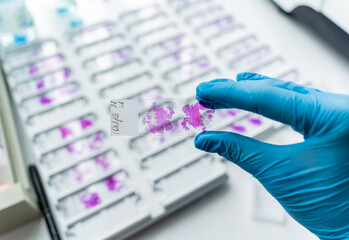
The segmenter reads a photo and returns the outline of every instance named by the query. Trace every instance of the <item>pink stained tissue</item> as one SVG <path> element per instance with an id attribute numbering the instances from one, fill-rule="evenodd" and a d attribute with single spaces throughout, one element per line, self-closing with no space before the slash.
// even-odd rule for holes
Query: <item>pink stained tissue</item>
<path id="1" fill-rule="evenodd" d="M 201 105 L 194 99 L 141 99 L 144 106 L 149 106 L 147 110 L 141 109 L 132 109 L 124 105 L 124 109 L 120 110 L 111 108 L 111 112 L 112 118 L 117 116 L 117 121 L 115 120 L 114 129 L 116 126 L 119 131 L 126 128 L 134 129 L 127 125 L 127 116 L 138 116 L 137 123 L 138 121 L 138 134 L 163 135 L 180 135 L 196 133 L 204 131 L 217 129 L 220 123 L 220 118 L 222 118 L 215 109 L 208 109 Z M 130 114 L 126 115 L 125 113 L 135 112 L 138 114 Z M 124 102 L 124 100 L 113 100 L 118 101 Z M 113 126 L 113 118 L 112 120 L 112 128 Z"/>
<path id="2" fill-rule="evenodd" d="M 76 216 L 86 211 L 89 211 L 99 206 L 104 205 L 109 202 L 114 201 L 123 193 L 129 189 L 128 181 L 129 183 L 128 175 L 125 171 L 121 170 L 116 172 L 97 182 L 95 182 L 87 187 L 83 188 L 83 189 L 64 198 L 59 202 L 60 208 L 63 211 L 65 218 L 71 218 Z M 65 190 L 72 186 L 70 185 L 66 184 Z"/>

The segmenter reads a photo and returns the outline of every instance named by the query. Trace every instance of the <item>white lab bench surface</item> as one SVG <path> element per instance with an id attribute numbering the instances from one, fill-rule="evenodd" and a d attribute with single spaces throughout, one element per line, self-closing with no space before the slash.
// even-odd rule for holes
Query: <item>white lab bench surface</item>
<path id="1" fill-rule="evenodd" d="M 270 240 L 277 239 L 289 240 L 318 239 L 288 215 L 284 224 L 273 223 L 254 220 L 251 215 L 252 201 L 252 187 L 255 181 L 249 174 L 229 162 L 225 162 L 230 177 L 228 183 L 208 194 L 146 229 L 131 237 L 130 239 L 142 240 L 201 239 L 236 239 L 243 240 L 266 239 Z M 297 67 L 304 78 L 311 80 L 317 88 L 327 91 L 349 94 L 349 61 L 343 57 L 314 33 L 295 20 L 283 14 L 269 0 L 230 0 L 226 3 L 234 15 L 243 22 L 252 32 L 256 32 L 263 42 L 269 43 L 273 50 L 285 58 L 288 63 Z M 44 220 L 41 218 L 17 229 L 0 236 L 0 240 L 14 240 L 23 239 L 27 240 L 50 239 Z M 273 143 L 282 144 L 287 144 L 303 140 L 301 136 L 295 133 L 289 128 L 283 128 L 282 130 L 263 140 Z"/>

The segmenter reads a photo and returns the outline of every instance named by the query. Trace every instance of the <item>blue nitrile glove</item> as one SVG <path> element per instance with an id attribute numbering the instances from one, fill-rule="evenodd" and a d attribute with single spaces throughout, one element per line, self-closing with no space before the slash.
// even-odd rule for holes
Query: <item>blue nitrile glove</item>
<path id="1" fill-rule="evenodd" d="M 238 108 L 257 113 L 292 126 L 293 129 L 304 135 L 305 142 L 283 146 L 268 144 L 230 132 L 202 132 L 195 138 L 195 147 L 208 152 L 216 153 L 235 163 L 258 179 L 264 186 L 279 202 L 291 216 L 321 239 L 349 239 L 349 96 L 322 92 L 318 90 L 252 73 L 242 73 L 237 76 L 237 82 L 226 79 L 219 79 L 200 84 L 197 88 L 196 99 L 208 108 Z"/>

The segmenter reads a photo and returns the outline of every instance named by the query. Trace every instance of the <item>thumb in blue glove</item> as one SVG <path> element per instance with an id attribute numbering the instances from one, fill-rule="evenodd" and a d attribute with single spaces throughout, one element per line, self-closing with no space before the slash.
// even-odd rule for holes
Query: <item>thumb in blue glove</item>
<path id="1" fill-rule="evenodd" d="M 258 179 L 271 194 L 284 208 L 292 217 L 321 239 L 349 239 L 349 96 L 322 92 L 318 90 L 252 73 L 242 73 L 237 76 L 237 82 L 226 79 L 219 79 L 200 84 L 197 88 L 197 100 L 206 107 L 218 109 L 223 108 L 238 108 L 257 113 L 289 125 L 295 130 L 304 135 L 305 142 L 282 146 L 264 143 L 235 133 L 227 132 L 209 131 L 199 134 L 195 140 L 195 146 L 199 149 L 212 153 L 216 153 L 230 161 L 235 163 Z"/>

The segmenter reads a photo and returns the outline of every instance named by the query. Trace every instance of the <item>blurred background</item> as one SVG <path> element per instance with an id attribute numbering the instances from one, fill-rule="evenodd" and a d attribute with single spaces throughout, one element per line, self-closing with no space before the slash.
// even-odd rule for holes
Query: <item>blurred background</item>
<path id="1" fill-rule="evenodd" d="M 128 0 L 0 0 L 0 38 L 1 60 L 0 93 L 0 240 L 70 239 L 206 239 L 317 239 L 314 235 L 292 219 L 258 182 L 235 165 L 223 159 L 196 150 L 193 143 L 195 135 L 178 136 L 141 134 L 135 137 L 110 136 L 110 121 L 109 104 L 112 99 L 137 99 L 139 106 L 139 115 L 143 114 L 151 107 L 145 99 L 156 99 L 163 103 L 169 98 L 195 102 L 195 87 L 201 82 L 219 78 L 235 79 L 237 73 L 245 71 L 256 72 L 280 79 L 314 87 L 325 91 L 349 94 L 349 2 L 341 0 L 148 0 L 141 1 Z M 222 121 L 214 129 L 235 132 L 275 144 L 287 144 L 303 141 L 302 137 L 287 127 L 258 115 L 236 109 L 221 112 Z"/>

